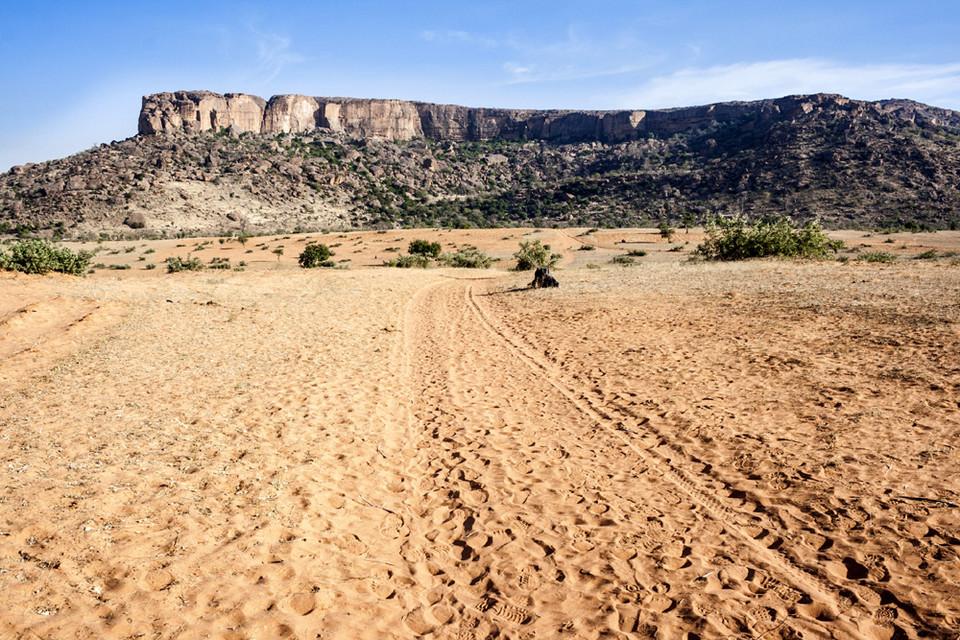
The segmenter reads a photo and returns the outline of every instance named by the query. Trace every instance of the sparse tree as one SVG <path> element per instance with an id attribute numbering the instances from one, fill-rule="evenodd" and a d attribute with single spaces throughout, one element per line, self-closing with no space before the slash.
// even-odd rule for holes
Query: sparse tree
<path id="1" fill-rule="evenodd" d="M 298 258 L 298 264 L 303 268 L 328 267 L 334 266 L 334 262 L 330 258 L 334 255 L 327 245 L 323 244 L 307 245 Z"/>
<path id="2" fill-rule="evenodd" d="M 426 240 L 419 239 L 409 242 L 408 251 L 411 255 L 422 255 L 431 258 L 436 258 L 442 253 L 442 245 L 438 242 L 430 242 Z"/>
<path id="3" fill-rule="evenodd" d="M 676 230 L 670 226 L 668 220 L 664 219 L 659 223 L 658 228 L 661 236 L 670 242 Z"/>
<path id="4" fill-rule="evenodd" d="M 561 254 L 555 253 L 550 253 L 550 245 L 546 245 L 542 244 L 540 239 L 526 241 L 520 241 L 520 250 L 513 255 L 517 261 L 516 270 L 520 271 L 537 269 L 539 267 L 552 268 L 562 258 Z"/>

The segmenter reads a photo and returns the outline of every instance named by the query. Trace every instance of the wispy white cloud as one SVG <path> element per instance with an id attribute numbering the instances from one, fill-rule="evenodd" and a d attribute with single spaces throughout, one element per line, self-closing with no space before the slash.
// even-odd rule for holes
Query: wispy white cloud
<path id="1" fill-rule="evenodd" d="M 657 62 L 645 49 L 643 41 L 628 31 L 610 35 L 602 39 L 591 38 L 575 27 L 570 25 L 561 38 L 545 41 L 532 38 L 524 31 L 513 31 L 497 37 L 460 30 L 429 30 L 421 32 L 422 38 L 429 42 L 447 45 L 458 45 L 485 49 L 485 55 L 490 56 L 492 51 L 500 51 L 499 69 L 504 73 L 503 83 L 508 84 L 563 81 L 621 74 L 648 68 Z"/>
<path id="2" fill-rule="evenodd" d="M 908 98 L 952 109 L 960 109 L 960 63 L 938 64 L 873 64 L 857 65 L 822 59 L 805 58 L 745 63 L 707 67 L 687 67 L 666 75 L 656 76 L 627 91 L 609 96 L 610 107 L 629 108 L 660 108 L 738 100 L 753 100 L 794 94 L 837 93 L 856 99 L 873 100 L 889 98 Z"/>
<path id="3" fill-rule="evenodd" d="M 567 30 L 564 37 L 553 41 L 541 42 L 529 40 L 522 33 L 514 33 L 504 42 L 511 51 L 511 59 L 502 66 L 507 75 L 506 83 L 552 82 L 583 79 L 623 74 L 650 68 L 657 60 L 647 52 L 643 41 L 630 32 L 621 32 L 599 40 L 589 37 L 572 25 Z"/>
<path id="4" fill-rule="evenodd" d="M 306 61 L 305 57 L 291 50 L 292 43 L 291 38 L 273 33 L 263 33 L 253 30 L 255 44 L 257 49 L 258 61 L 257 74 L 263 77 L 262 82 L 268 83 L 275 79 L 288 65 L 300 63 Z"/>
<path id="5" fill-rule="evenodd" d="M 481 35 L 461 30 L 426 30 L 421 32 L 422 38 L 428 42 L 447 43 L 461 43 L 480 46 L 490 48 L 501 46 L 501 42 L 495 38 Z"/>
<path id="6" fill-rule="evenodd" d="M 592 66 L 580 64 L 542 64 L 536 63 L 524 65 L 514 62 L 505 62 L 502 67 L 507 74 L 506 84 L 578 80 L 631 73 L 644 69 L 646 65 L 632 65 L 626 64 L 619 66 Z"/>

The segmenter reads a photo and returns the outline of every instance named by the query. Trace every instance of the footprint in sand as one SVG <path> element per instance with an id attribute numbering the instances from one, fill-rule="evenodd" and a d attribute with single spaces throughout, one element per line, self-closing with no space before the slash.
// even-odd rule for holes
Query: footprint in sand
<path id="1" fill-rule="evenodd" d="M 771 474 L 767 479 L 767 483 L 770 488 L 775 491 L 783 491 L 790 487 L 790 481 L 787 475 L 780 471 L 778 471 Z"/>
<path id="2" fill-rule="evenodd" d="M 631 559 L 637 555 L 637 548 L 642 544 L 642 538 L 634 534 L 625 534 L 618 537 L 614 542 L 614 546 L 612 550 L 612 555 L 621 560 L 627 560 Z"/>
<path id="3" fill-rule="evenodd" d="M 172 573 L 164 569 L 161 569 L 152 571 L 145 576 L 144 580 L 144 584 L 150 591 L 159 591 L 165 589 L 174 582 L 174 577 Z"/>
<path id="4" fill-rule="evenodd" d="M 411 632 L 416 635 L 424 635 L 431 633 L 435 630 L 436 625 L 429 622 L 425 617 L 423 609 L 418 607 L 404 615 L 402 619 L 404 626 Z"/>
<path id="5" fill-rule="evenodd" d="M 769 576 L 761 576 L 760 583 L 761 588 L 776 596 L 785 602 L 791 604 L 795 604 L 801 601 L 805 597 L 803 593 Z"/>
<path id="6" fill-rule="evenodd" d="M 344 534 L 333 538 L 330 542 L 340 550 L 351 554 L 360 555 L 367 551 L 367 545 L 360 540 L 356 535 L 350 534 Z"/>
<path id="7" fill-rule="evenodd" d="M 498 617 L 514 624 L 525 624 L 531 620 L 532 614 L 526 609 L 505 603 L 496 601 L 489 608 L 492 613 Z"/>
<path id="8" fill-rule="evenodd" d="M 750 608 L 747 612 L 748 619 L 755 630 L 761 633 L 768 631 L 775 623 L 775 612 L 771 609 L 762 605 L 758 605 Z"/>
<path id="9" fill-rule="evenodd" d="M 291 611 L 297 615 L 304 616 L 312 612 L 316 606 L 316 596 L 312 593 L 306 592 L 302 592 L 292 595 L 288 602 L 288 606 Z"/>
<path id="10" fill-rule="evenodd" d="M 392 538 L 396 538 L 400 537 L 404 526 L 404 521 L 401 515 L 391 513 L 386 516 L 382 522 L 379 530 L 385 535 Z"/>
<path id="11" fill-rule="evenodd" d="M 868 554 L 864 556 L 863 563 L 867 570 L 867 577 L 871 580 L 877 582 L 883 581 L 887 579 L 889 575 L 882 556 L 875 554 Z"/>

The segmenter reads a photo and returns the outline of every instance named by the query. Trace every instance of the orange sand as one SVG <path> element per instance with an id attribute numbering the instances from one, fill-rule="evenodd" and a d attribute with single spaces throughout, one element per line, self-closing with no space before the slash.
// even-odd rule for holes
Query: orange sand
<path id="1" fill-rule="evenodd" d="M 246 270 L 172 274 L 140 267 L 178 253 L 199 240 L 106 244 L 137 249 L 94 259 L 134 265 L 128 272 L 101 269 L 87 279 L 0 274 L 0 638 L 617 638 L 704 639 L 737 638 L 958 638 L 960 616 L 960 265 L 903 259 L 898 264 L 757 262 L 694 265 L 651 232 L 542 231 L 537 235 L 564 253 L 558 290 L 525 290 L 530 274 L 491 271 L 371 269 L 417 236 L 479 247 L 508 259 L 525 230 L 343 234 L 337 258 L 350 257 L 352 269 L 304 271 L 294 267 L 302 237 L 210 244 L 197 255 L 253 256 Z M 906 235 L 912 251 L 960 246 L 960 234 Z M 632 268 L 608 264 L 622 238 L 651 252 Z M 244 252 L 263 241 L 285 253 Z M 599 250 L 578 249 L 591 235 Z"/>

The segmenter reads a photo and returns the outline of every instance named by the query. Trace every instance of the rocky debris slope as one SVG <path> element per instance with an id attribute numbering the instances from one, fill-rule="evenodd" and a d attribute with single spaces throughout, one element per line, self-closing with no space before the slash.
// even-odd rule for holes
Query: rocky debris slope
<path id="1" fill-rule="evenodd" d="M 267 101 L 240 94 L 184 93 L 148 97 L 141 118 L 141 130 L 153 131 L 59 160 L 17 167 L 0 176 L 0 233 L 38 231 L 69 236 L 104 233 L 158 235 L 404 225 L 563 224 L 625 226 L 659 222 L 702 222 L 717 213 L 819 217 L 828 225 L 914 225 L 944 227 L 960 223 L 960 114 L 908 101 L 861 102 L 825 95 L 649 112 L 521 112 L 378 100 L 349 100 L 280 96 Z"/>

